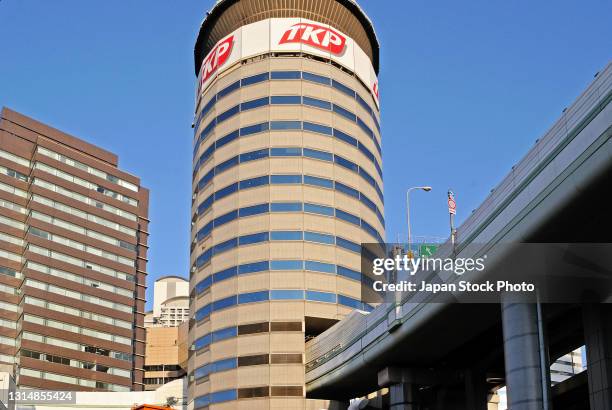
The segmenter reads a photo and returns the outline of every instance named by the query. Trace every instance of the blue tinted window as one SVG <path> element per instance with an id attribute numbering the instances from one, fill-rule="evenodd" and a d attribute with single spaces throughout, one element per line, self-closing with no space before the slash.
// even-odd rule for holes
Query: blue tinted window
<path id="1" fill-rule="evenodd" d="M 303 261 L 295 260 L 277 260 L 275 261 L 270 261 L 270 270 L 276 271 L 281 270 L 303 270 Z"/>
<path id="2" fill-rule="evenodd" d="M 212 276 L 208 276 L 208 277 L 198 283 L 197 283 L 195 288 L 196 294 L 200 294 L 210 287 L 212 284 Z"/>
<path id="3" fill-rule="evenodd" d="M 301 231 L 274 231 L 269 234 L 272 241 L 289 241 L 302 240 L 303 238 L 303 232 Z"/>
<path id="4" fill-rule="evenodd" d="M 226 120 L 239 113 L 240 109 L 240 105 L 237 105 L 220 114 L 217 118 L 217 122 L 222 122 Z"/>
<path id="5" fill-rule="evenodd" d="M 361 280 L 361 273 L 350 269 L 339 265 L 338 267 L 337 265 L 337 274 L 354 280 L 359 281 Z"/>
<path id="6" fill-rule="evenodd" d="M 306 290 L 306 299 L 312 301 L 326 302 L 331 303 L 335 303 L 336 301 L 336 295 L 332 293 Z"/>
<path id="7" fill-rule="evenodd" d="M 226 370 L 233 369 L 237 367 L 237 359 L 235 358 L 230 358 L 228 359 L 220 360 L 214 363 L 214 371 L 217 372 L 221 372 Z"/>
<path id="8" fill-rule="evenodd" d="M 224 280 L 226 280 L 237 275 L 237 267 L 235 266 L 221 271 L 214 274 L 214 282 L 220 282 Z"/>
<path id="9" fill-rule="evenodd" d="M 267 131 L 269 128 L 269 124 L 270 123 L 266 122 L 264 123 L 256 124 L 241 128 L 240 131 L 240 135 L 243 136 L 249 135 L 261 132 Z"/>
<path id="10" fill-rule="evenodd" d="M 236 305 L 237 301 L 237 297 L 234 295 L 229 297 L 215 301 L 211 304 L 213 305 L 213 310 L 219 310 L 227 308 Z"/>
<path id="11" fill-rule="evenodd" d="M 258 233 L 249 235 L 245 235 L 240 237 L 239 242 L 241 246 L 244 245 L 254 244 L 256 243 L 265 242 L 269 240 L 269 233 L 267 232 L 261 232 L 263 233 Z"/>
<path id="12" fill-rule="evenodd" d="M 361 195 L 360 199 L 362 203 L 363 203 L 369 208 L 375 212 L 376 212 L 377 209 L 375 204 L 368 198 L 364 195 Z"/>
<path id="13" fill-rule="evenodd" d="M 330 78 L 329 78 L 319 75 L 307 72 L 303 72 L 303 79 L 305 80 L 314 82 L 326 85 L 330 85 Z"/>
<path id="14" fill-rule="evenodd" d="M 234 220 L 238 218 L 238 212 L 239 211 L 235 210 L 221 216 L 217 218 L 216 218 L 214 222 L 215 226 L 220 226 L 224 224 Z"/>
<path id="15" fill-rule="evenodd" d="M 362 219 L 361 224 L 362 228 L 375 237 L 378 238 L 378 233 L 375 228 L 374 228 L 369 224 L 363 220 Z"/>
<path id="16" fill-rule="evenodd" d="M 212 204 L 214 200 L 214 195 L 215 194 L 211 195 L 198 206 L 198 214 L 202 214 L 207 210 L 209 209 Z"/>
<path id="17" fill-rule="evenodd" d="M 333 181 L 323 178 L 316 177 L 310 176 L 304 176 L 304 184 L 311 185 L 319 186 L 327 188 L 333 188 Z"/>
<path id="18" fill-rule="evenodd" d="M 272 148 L 271 151 L 271 156 L 301 156 L 302 154 L 302 149 L 300 148 Z"/>
<path id="19" fill-rule="evenodd" d="M 239 158 L 240 157 L 236 156 L 220 164 L 215 167 L 215 173 L 217 174 L 222 172 L 239 164 Z"/>
<path id="20" fill-rule="evenodd" d="M 219 148 L 229 143 L 238 138 L 239 134 L 238 130 L 236 130 L 225 136 L 217 140 L 215 146 L 217 148 Z"/>
<path id="21" fill-rule="evenodd" d="M 357 139 L 337 129 L 333 130 L 334 137 L 335 137 L 351 145 L 355 146 L 359 145 Z"/>
<path id="22" fill-rule="evenodd" d="M 198 231 L 197 236 L 197 240 L 199 241 L 209 235 L 213 228 L 213 221 L 211 221 L 201 229 Z"/>
<path id="23" fill-rule="evenodd" d="M 230 328 L 221 329 L 216 331 L 212 333 L 212 338 L 213 342 L 218 342 L 229 338 L 236 337 L 238 332 L 236 327 L 228 327 Z"/>
<path id="24" fill-rule="evenodd" d="M 338 295 L 338 303 L 356 309 L 361 309 L 362 305 L 361 301 L 345 296 L 341 295 Z"/>
<path id="25" fill-rule="evenodd" d="M 204 163 L 212 154 L 215 150 L 216 146 L 219 142 L 219 139 L 216 144 L 212 144 L 210 147 L 205 150 L 200 158 L 200 165 Z"/>
<path id="26" fill-rule="evenodd" d="M 357 243 L 338 237 L 337 236 L 336 241 L 337 246 L 347 249 L 354 252 L 360 253 L 361 251 L 361 246 Z"/>
<path id="27" fill-rule="evenodd" d="M 374 162 L 375 160 L 375 158 L 371 151 L 364 146 L 363 144 L 359 143 L 358 145 L 358 149 L 368 158 L 372 161 Z"/>
<path id="28" fill-rule="evenodd" d="M 269 98 L 267 97 L 263 97 L 261 98 L 245 102 L 240 105 L 242 111 L 244 111 L 268 105 L 269 103 Z"/>
<path id="29" fill-rule="evenodd" d="M 199 120 L 205 116 L 211 109 L 215 104 L 217 100 L 217 96 L 215 96 L 211 98 L 211 99 L 203 108 L 200 114 Z"/>
<path id="30" fill-rule="evenodd" d="M 240 80 L 237 81 L 226 87 L 219 92 L 217 96 L 219 98 L 223 97 L 240 88 Z"/>
<path id="31" fill-rule="evenodd" d="M 325 206 L 306 203 L 304 205 L 304 212 L 306 212 L 324 215 L 330 216 L 334 216 L 334 208 L 329 207 Z"/>
<path id="32" fill-rule="evenodd" d="M 263 73 L 244 78 L 240 81 L 242 86 L 246 86 L 261 82 L 266 81 L 269 79 L 269 73 L 268 72 L 264 73 Z"/>
<path id="33" fill-rule="evenodd" d="M 304 300 L 304 291 L 300 290 L 270 290 L 270 300 Z"/>
<path id="34" fill-rule="evenodd" d="M 299 71 L 272 71 L 271 73 L 271 77 L 273 80 L 276 79 L 300 79 L 301 77 L 301 72 Z"/>
<path id="35" fill-rule="evenodd" d="M 272 121 L 271 124 L 271 129 L 274 130 L 299 130 L 303 127 L 300 121 Z"/>
<path id="36" fill-rule="evenodd" d="M 237 398 L 237 390 L 233 389 L 235 390 L 229 390 L 210 393 L 209 398 L 210 396 L 210 402 L 211 404 L 216 403 L 234 400 L 238 399 Z"/>
<path id="37" fill-rule="evenodd" d="M 373 177 L 371 175 L 361 168 L 359 170 L 359 175 L 363 177 L 369 184 L 375 187 L 377 186 L 377 184 Z"/>
<path id="38" fill-rule="evenodd" d="M 202 178 L 199 182 L 198 185 L 198 189 L 203 189 L 213 178 L 215 174 L 215 169 L 213 169 L 205 175 Z"/>
<path id="39" fill-rule="evenodd" d="M 330 153 L 312 149 L 304 148 L 303 152 L 303 156 L 327 161 L 333 161 L 333 155 Z"/>
<path id="40" fill-rule="evenodd" d="M 269 154 L 269 150 L 267 149 L 263 149 L 259 150 L 246 153 L 240 155 L 240 162 L 246 162 L 254 160 L 256 160 L 267 157 Z"/>
<path id="41" fill-rule="evenodd" d="M 352 89 L 337 81 L 332 79 L 332 87 L 333 87 L 348 95 L 352 97 L 355 97 L 355 93 Z"/>
<path id="42" fill-rule="evenodd" d="M 197 350 L 199 350 L 211 344 L 212 342 L 212 338 L 210 334 L 208 334 L 198 339 L 194 342 L 195 348 Z"/>
<path id="43" fill-rule="evenodd" d="M 328 110 L 331 110 L 331 103 L 328 101 L 326 101 L 310 97 L 303 96 L 303 104 L 309 106 L 311 106 Z"/>
<path id="44" fill-rule="evenodd" d="M 245 217 L 260 214 L 269 212 L 269 204 L 259 204 L 261 205 L 256 205 L 248 207 L 242 208 L 239 211 L 239 216 L 241 217 Z"/>
<path id="45" fill-rule="evenodd" d="M 334 155 L 334 162 L 348 169 L 352 170 L 356 172 L 358 171 L 358 166 L 354 163 L 341 157 L 337 155 Z"/>
<path id="46" fill-rule="evenodd" d="M 242 181 L 240 181 L 240 189 L 245 189 L 259 186 L 266 185 L 269 183 L 269 176 L 261 176 L 263 177 L 258 177 Z"/>
<path id="47" fill-rule="evenodd" d="M 252 303 L 260 302 L 269 300 L 269 295 L 268 291 L 259 291 L 261 292 L 257 292 L 247 293 L 239 295 L 239 304 Z"/>
<path id="48" fill-rule="evenodd" d="M 215 196 L 215 200 L 218 200 L 227 196 L 237 191 L 238 189 L 238 185 L 239 184 L 235 183 L 233 184 L 228 186 L 218 191 L 214 194 Z"/>
<path id="49" fill-rule="evenodd" d="M 274 212 L 291 212 L 302 211 L 302 203 L 272 203 L 271 206 L 271 211 Z"/>
<path id="50" fill-rule="evenodd" d="M 310 232 L 306 231 L 308 232 L 304 232 L 304 240 L 307 241 L 328 244 L 334 244 L 335 240 L 334 236 L 326 234 L 318 233 L 314 232 Z"/>
<path id="51" fill-rule="evenodd" d="M 356 98 L 359 104 L 363 107 L 366 112 L 371 113 L 372 111 L 370 107 L 366 101 L 357 93 L 356 96 Z"/>
<path id="52" fill-rule="evenodd" d="M 199 321 L 209 316 L 212 310 L 212 308 L 211 304 L 208 304 L 196 311 L 196 316 L 195 314 L 196 321 Z"/>
<path id="53" fill-rule="evenodd" d="M 204 266 L 205 264 L 209 262 L 212 256 L 212 249 L 209 249 L 203 253 L 197 258 L 196 263 L 198 267 Z"/>
<path id="54" fill-rule="evenodd" d="M 298 184 L 302 183 L 302 175 L 273 175 L 269 178 L 271 178 L 271 183 L 274 184 Z"/>
<path id="55" fill-rule="evenodd" d="M 341 210 L 337 209 L 336 212 L 336 217 L 356 225 L 360 227 L 360 219 L 357 217 L 351 214 Z"/>
<path id="56" fill-rule="evenodd" d="M 330 127 L 319 124 L 307 122 L 304 122 L 304 130 L 327 135 L 332 135 L 332 128 Z"/>
<path id="57" fill-rule="evenodd" d="M 339 182 L 335 182 L 335 186 L 336 190 L 337 190 L 355 198 L 359 198 L 359 191 L 350 187 Z"/>
<path id="58" fill-rule="evenodd" d="M 223 242 L 214 246 L 213 248 L 213 252 L 214 254 L 218 254 L 234 248 L 238 246 L 238 240 L 237 238 L 233 238 L 231 239 Z"/>
<path id="59" fill-rule="evenodd" d="M 239 266 L 238 269 L 239 274 L 246 274 L 264 271 L 269 270 L 269 261 L 259 261 L 261 262 L 257 262 L 248 264 L 244 264 Z"/>
<path id="60" fill-rule="evenodd" d="M 203 395 L 205 396 L 200 396 L 195 398 L 194 401 L 194 405 L 195 409 L 199 409 L 210 405 L 210 399 L 208 395 Z"/>
<path id="61" fill-rule="evenodd" d="M 359 118 L 357 118 L 357 120 L 358 124 L 363 131 L 371 137 L 373 137 L 373 131 L 366 125 L 364 121 L 363 121 Z"/>
<path id="62" fill-rule="evenodd" d="M 335 273 L 335 265 L 327 263 L 320 262 L 314 261 L 305 261 L 305 269 L 310 271 L 314 271 L 328 273 Z"/>
<path id="63" fill-rule="evenodd" d="M 333 111 L 353 122 L 355 122 L 356 118 L 355 114 L 352 113 L 339 105 L 333 104 Z"/>
<path id="64" fill-rule="evenodd" d="M 213 364 L 207 364 L 198 368 L 194 371 L 194 376 L 196 379 L 200 379 L 207 376 L 212 372 Z"/>
<path id="65" fill-rule="evenodd" d="M 271 99 L 271 104 L 276 105 L 294 105 L 301 104 L 301 97 L 299 96 L 272 96 Z"/>

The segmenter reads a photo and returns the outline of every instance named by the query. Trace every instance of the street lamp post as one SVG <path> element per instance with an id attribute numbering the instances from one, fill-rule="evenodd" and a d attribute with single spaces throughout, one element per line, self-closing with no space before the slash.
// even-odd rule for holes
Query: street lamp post
<path id="1" fill-rule="evenodd" d="M 419 186 L 415 187 L 412 187 L 407 190 L 406 195 L 407 218 L 408 232 L 408 252 L 410 257 L 412 257 L 412 239 L 411 234 L 410 211 L 410 192 L 414 190 L 422 190 L 428 192 L 433 189 L 429 186 Z"/>

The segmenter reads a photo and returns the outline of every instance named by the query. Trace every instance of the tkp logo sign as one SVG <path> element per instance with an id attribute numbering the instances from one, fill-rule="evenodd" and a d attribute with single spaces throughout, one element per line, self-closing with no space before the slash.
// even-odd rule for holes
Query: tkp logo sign
<path id="1" fill-rule="evenodd" d="M 207 56 L 203 62 L 201 69 L 200 88 L 204 85 L 209 78 L 226 62 L 231 53 L 234 42 L 234 35 L 231 36 L 219 42 Z"/>
<path id="2" fill-rule="evenodd" d="M 343 52 L 346 44 L 346 38 L 336 31 L 330 28 L 308 23 L 299 23 L 290 27 L 283 35 L 278 44 L 297 43 L 303 43 L 332 53 L 338 55 Z"/>

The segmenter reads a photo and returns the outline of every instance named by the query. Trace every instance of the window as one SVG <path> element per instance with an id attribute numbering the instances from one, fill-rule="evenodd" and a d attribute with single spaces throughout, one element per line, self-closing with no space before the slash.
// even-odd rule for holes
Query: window
<path id="1" fill-rule="evenodd" d="M 220 164 L 215 167 L 215 174 L 221 173 L 222 172 L 239 164 L 239 158 L 240 157 L 236 156 Z"/>
<path id="2" fill-rule="evenodd" d="M 227 95 L 240 88 L 240 82 L 239 80 L 235 82 L 226 87 L 217 93 L 217 98 L 221 98 Z"/>
<path id="3" fill-rule="evenodd" d="M 333 235 L 324 234 L 320 233 L 312 232 L 304 232 L 304 240 L 307 241 L 320 243 L 327 244 L 333 244 L 335 243 L 335 239 Z"/>
<path id="4" fill-rule="evenodd" d="M 237 267 L 233 267 L 226 269 L 216 273 L 212 276 L 214 283 L 219 282 L 225 280 L 226 280 L 237 275 Z"/>
<path id="5" fill-rule="evenodd" d="M 239 295 L 238 303 L 241 304 L 250 303 L 254 303 L 269 300 L 269 296 L 268 291 L 261 291 L 259 292 L 255 292 L 243 294 Z"/>
<path id="6" fill-rule="evenodd" d="M 322 160 L 332 162 L 333 160 L 333 154 L 326 152 L 312 149 L 304 148 L 303 151 L 303 155 L 306 157 Z"/>
<path id="7" fill-rule="evenodd" d="M 212 333 L 212 338 L 213 342 L 217 342 L 228 339 L 229 338 L 235 337 L 239 334 L 236 327 L 228 327 L 230 328 L 221 329 L 216 331 Z"/>
<path id="8" fill-rule="evenodd" d="M 233 306 L 237 304 L 237 298 L 235 295 L 226 298 L 215 301 L 212 304 L 212 309 L 215 310 L 219 310 L 227 308 Z"/>
<path id="9" fill-rule="evenodd" d="M 339 265 L 337 267 L 337 274 L 354 280 L 359 281 L 361 280 L 361 273 Z"/>
<path id="10" fill-rule="evenodd" d="M 268 157 L 269 153 L 269 149 L 263 149 L 259 150 L 246 153 L 240 155 L 240 162 L 242 163 L 260 159 Z"/>
<path id="11" fill-rule="evenodd" d="M 319 75 L 307 72 L 303 72 L 303 80 L 319 83 L 319 84 L 330 85 L 330 78 L 329 78 Z"/>
<path id="12" fill-rule="evenodd" d="M 239 131 L 235 131 L 217 140 L 214 146 L 218 149 L 219 148 L 229 143 L 238 138 L 239 135 Z M 212 152 L 212 151 L 208 154 L 208 150 L 204 153 L 211 156 Z"/>
<path id="13" fill-rule="evenodd" d="M 238 274 L 246 274 L 258 272 L 265 271 L 269 270 L 269 261 L 261 261 L 259 262 L 255 262 L 253 263 L 240 265 L 238 268 Z"/>
<path id="14" fill-rule="evenodd" d="M 255 365 L 268 364 L 269 362 L 269 355 L 267 354 L 262 354 L 258 355 L 254 355 L 238 357 L 238 365 L 239 367 L 246 366 L 251 366 Z"/>
<path id="15" fill-rule="evenodd" d="M 299 71 L 272 71 L 271 74 L 271 79 L 274 80 L 283 80 L 300 79 L 301 77 L 301 72 Z"/>
<path id="16" fill-rule="evenodd" d="M 349 222 L 358 226 L 360 226 L 360 219 L 357 217 L 351 214 L 346 212 L 339 209 L 336 209 L 336 217 L 345 221 Z"/>
<path id="17" fill-rule="evenodd" d="M 311 271 L 321 272 L 326 273 L 335 273 L 336 269 L 335 270 L 335 265 L 327 263 L 314 261 L 305 261 L 305 269 Z"/>
<path id="18" fill-rule="evenodd" d="M 272 241 L 293 241 L 302 240 L 303 238 L 303 232 L 299 231 L 274 231 L 269 234 Z"/>
<path id="19" fill-rule="evenodd" d="M 300 290 L 270 290 L 270 300 L 304 300 L 304 291 Z"/>
<path id="20" fill-rule="evenodd" d="M 271 99 L 271 104 L 276 105 L 296 105 L 301 104 L 301 97 L 299 96 L 272 96 Z"/>
<path id="21" fill-rule="evenodd" d="M 269 176 L 265 175 L 267 176 L 263 176 L 250 179 L 246 180 L 240 181 L 240 189 L 246 189 L 264 185 L 267 185 L 269 182 Z"/>
<path id="22" fill-rule="evenodd" d="M 288 203 L 272 203 L 271 206 L 271 212 L 293 212 L 302 211 L 302 203 L 290 203 L 286 202 Z"/>
<path id="23" fill-rule="evenodd" d="M 307 122 L 303 123 L 304 127 L 304 130 L 331 136 L 333 133 L 332 128 L 330 127 L 319 124 Z"/>
<path id="24" fill-rule="evenodd" d="M 309 106 L 311 106 L 328 110 L 331 110 L 331 103 L 328 101 L 321 100 L 316 98 L 304 96 L 303 99 L 303 104 Z"/>
<path id="25" fill-rule="evenodd" d="M 241 109 L 241 111 L 244 111 L 257 108 L 268 105 L 269 103 L 269 97 L 264 97 L 262 98 L 261 98 L 245 102 L 240 105 Z"/>
<path id="26" fill-rule="evenodd" d="M 338 105 L 334 104 L 333 105 L 333 111 L 347 119 L 353 122 L 356 122 L 356 115 L 342 107 Z"/>
<path id="27" fill-rule="evenodd" d="M 355 91 L 341 83 L 333 79 L 332 80 L 332 86 L 345 94 L 346 94 L 354 98 L 355 96 Z"/>
<path id="28" fill-rule="evenodd" d="M 240 134 L 241 136 L 245 136 L 261 132 L 267 131 L 269 128 L 269 123 L 265 122 L 266 123 L 255 124 L 250 126 L 244 127 L 240 129 Z"/>
<path id="29" fill-rule="evenodd" d="M 302 126 L 301 122 L 299 121 L 273 121 L 272 120 L 270 129 L 273 130 L 301 130 Z"/>
<path id="30" fill-rule="evenodd" d="M 334 137 L 335 137 L 349 144 L 354 146 L 358 146 L 358 142 L 357 139 L 337 129 L 334 129 L 333 132 Z"/>
<path id="31" fill-rule="evenodd" d="M 261 333 L 268 333 L 270 329 L 270 325 L 267 321 L 262 323 L 258 323 L 248 324 L 238 326 L 238 335 L 254 334 Z"/>
<path id="32" fill-rule="evenodd" d="M 281 332 L 282 331 L 296 331 L 301 332 L 302 330 L 302 322 L 271 322 L 270 325 L 271 331 Z"/>
<path id="33" fill-rule="evenodd" d="M 356 164 L 337 155 L 334 155 L 334 162 L 341 166 L 356 172 L 358 172 L 359 168 Z"/>
<path id="34" fill-rule="evenodd" d="M 269 73 L 267 73 L 269 72 L 263 73 L 244 78 L 240 81 L 242 86 L 246 86 L 254 84 L 261 82 L 266 81 L 269 79 Z"/>
<path id="35" fill-rule="evenodd" d="M 271 386 L 271 396 L 281 396 L 285 397 L 290 396 L 296 396 L 300 397 L 303 396 L 303 386 Z"/>
<path id="36" fill-rule="evenodd" d="M 238 389 L 238 399 L 244 399 L 262 397 L 269 397 L 269 387 L 265 386 L 266 387 L 258 387 L 242 388 Z"/>
<path id="37" fill-rule="evenodd" d="M 337 182 L 335 184 L 336 191 L 337 190 L 348 195 L 359 199 L 360 197 L 359 193 L 360 192 L 355 189 L 341 183 Z"/>
<path id="38" fill-rule="evenodd" d="M 299 270 L 303 270 L 303 261 L 299 260 L 277 260 L 275 261 L 270 261 L 270 270 L 275 271 L 282 271 Z"/>
<path id="39" fill-rule="evenodd" d="M 228 186 L 216 192 L 214 195 L 215 200 L 218 200 L 223 198 L 234 193 L 238 190 L 238 185 L 239 184 L 235 183 L 233 184 Z"/>
<path id="40" fill-rule="evenodd" d="M 241 236 L 239 240 L 239 243 L 241 246 L 246 245 L 258 243 L 265 242 L 269 240 L 269 233 L 267 232 L 261 232 L 263 233 L 258 233 L 249 235 Z"/>
<path id="41" fill-rule="evenodd" d="M 304 178 L 304 184 L 309 185 L 321 186 L 321 187 L 333 189 L 333 181 L 323 178 L 305 175 Z"/>
<path id="42" fill-rule="evenodd" d="M 358 300 L 342 295 L 338 295 L 338 303 L 356 309 L 362 309 L 362 303 Z"/>
<path id="43" fill-rule="evenodd" d="M 274 184 L 301 184 L 302 182 L 302 175 L 272 175 L 271 178 L 271 183 Z"/>
<path id="44" fill-rule="evenodd" d="M 256 205 L 239 209 L 239 216 L 242 217 L 246 217 L 260 214 L 269 212 L 270 206 L 269 204 L 259 204 L 261 205 Z"/>
<path id="45" fill-rule="evenodd" d="M 301 156 L 302 154 L 302 149 L 300 148 L 272 148 L 271 151 L 271 156 L 275 157 L 284 156 Z"/>
<path id="46" fill-rule="evenodd" d="M 238 218 L 238 212 L 239 211 L 235 210 L 219 217 L 214 220 L 214 226 L 220 226 L 224 224 L 234 220 Z"/>
<path id="47" fill-rule="evenodd" d="M 361 246 L 358 244 L 343 238 L 338 237 L 337 236 L 336 241 L 337 246 L 347 249 L 354 252 L 359 253 L 361 252 Z"/>
<path id="48" fill-rule="evenodd" d="M 304 212 L 312 213 L 317 214 L 329 216 L 334 216 L 334 208 L 329 207 L 320 205 L 305 203 L 304 206 Z"/>

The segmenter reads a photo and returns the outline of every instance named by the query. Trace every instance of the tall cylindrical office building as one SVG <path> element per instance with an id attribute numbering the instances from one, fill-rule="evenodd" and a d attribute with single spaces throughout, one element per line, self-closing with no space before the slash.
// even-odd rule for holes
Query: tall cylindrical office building
<path id="1" fill-rule="evenodd" d="M 194 47 L 197 84 L 194 128 L 191 266 L 190 286 L 192 319 L 190 325 L 189 398 L 193 407 L 216 409 L 298 409 L 315 407 L 304 399 L 304 341 L 321 332 L 354 309 L 371 309 L 360 301 L 360 244 L 384 241 L 381 146 L 377 76 L 380 49 L 370 20 L 353 0 L 219 0 L 205 18 Z"/>

